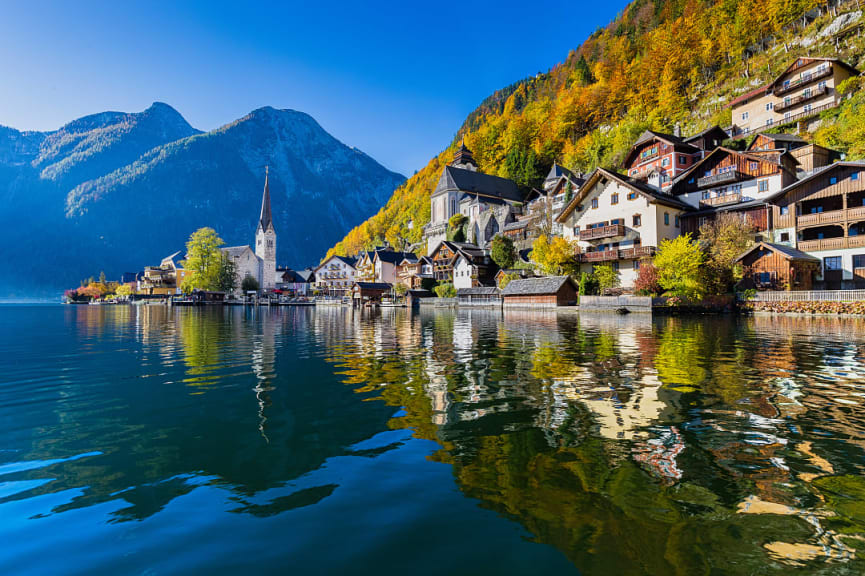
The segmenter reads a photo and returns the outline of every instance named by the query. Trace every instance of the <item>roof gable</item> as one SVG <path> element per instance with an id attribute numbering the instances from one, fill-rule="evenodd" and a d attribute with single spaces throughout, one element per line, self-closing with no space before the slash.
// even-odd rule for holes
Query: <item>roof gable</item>
<path id="1" fill-rule="evenodd" d="M 547 276 L 549 277 L 526 278 L 520 278 L 511 280 L 501 292 L 503 296 L 516 295 L 545 295 L 557 293 L 564 284 L 569 283 L 576 289 L 576 282 L 569 276 Z"/>
<path id="2" fill-rule="evenodd" d="M 810 261 L 819 263 L 820 259 L 807 253 L 789 246 L 765 242 L 760 242 L 755 245 L 736 258 L 736 262 L 740 261 L 756 250 L 760 250 L 767 249 L 779 255 L 788 260 Z"/>
<path id="3" fill-rule="evenodd" d="M 521 201 L 525 198 L 514 181 L 504 178 L 453 166 L 446 166 L 432 195 L 437 195 L 449 191 L 456 191 L 469 194 L 517 202 Z"/>

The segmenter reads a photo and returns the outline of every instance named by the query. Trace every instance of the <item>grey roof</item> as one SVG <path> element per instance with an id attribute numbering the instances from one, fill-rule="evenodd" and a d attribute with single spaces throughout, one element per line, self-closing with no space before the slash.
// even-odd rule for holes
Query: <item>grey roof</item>
<path id="1" fill-rule="evenodd" d="M 376 254 L 381 261 L 393 264 L 398 264 L 405 258 L 410 257 L 416 259 L 416 257 L 413 253 L 407 252 L 403 252 L 387 251 L 383 250 L 381 251 L 377 251 Z"/>
<path id="2" fill-rule="evenodd" d="M 268 172 L 266 168 L 266 174 L 262 202 L 259 225 L 263 231 L 273 227 L 270 196 L 268 178 Z"/>
<path id="3" fill-rule="evenodd" d="M 233 257 L 238 256 L 247 250 L 254 252 L 249 245 L 225 247 L 221 249 L 228 254 Z"/>
<path id="4" fill-rule="evenodd" d="M 566 168 L 563 167 L 554 162 L 550 170 L 545 179 L 547 181 L 553 180 L 557 180 L 563 176 L 570 178 L 574 176 L 572 172 Z"/>
<path id="5" fill-rule="evenodd" d="M 498 288 L 494 287 L 472 287 L 470 288 L 461 288 L 457 290 L 457 296 L 480 295 L 498 295 L 500 292 Z"/>
<path id="6" fill-rule="evenodd" d="M 781 133 L 764 133 L 755 135 L 754 139 L 761 135 L 770 139 L 781 141 L 794 142 L 807 142 L 806 140 L 795 134 Z"/>
<path id="7" fill-rule="evenodd" d="M 726 139 L 729 135 L 724 129 L 717 125 L 714 125 L 702 131 L 690 136 L 684 138 L 682 142 L 689 143 L 689 144 L 698 139 L 712 132 L 718 131 L 724 134 Z"/>
<path id="8" fill-rule="evenodd" d="M 788 259 L 795 260 L 815 261 L 819 263 L 820 259 L 800 250 L 786 245 L 764 242 L 760 242 L 745 252 L 736 259 L 737 262 L 755 250 L 764 247 L 788 257 Z"/>
<path id="9" fill-rule="evenodd" d="M 529 223 L 529 219 L 524 219 L 524 220 L 512 222 L 505 225 L 503 229 L 506 231 L 519 229 L 527 227 Z"/>
<path id="10" fill-rule="evenodd" d="M 553 276 L 534 278 L 525 278 L 512 280 L 502 291 L 502 295 L 506 296 L 515 295 L 539 295 L 556 294 L 565 283 L 573 281 L 568 275 L 563 276 Z"/>
<path id="11" fill-rule="evenodd" d="M 390 290 L 392 287 L 392 285 L 387 283 L 371 282 L 356 282 L 355 285 L 362 288 L 366 289 L 379 290 Z"/>
<path id="12" fill-rule="evenodd" d="M 519 202 L 523 200 L 523 195 L 519 190 L 516 183 L 508 179 L 486 174 L 476 171 L 450 166 L 446 166 L 433 193 L 435 195 L 448 191 L 456 191 L 512 201 Z"/>
<path id="13" fill-rule="evenodd" d="M 314 277 L 315 271 L 311 268 L 307 268 L 302 270 L 294 272 L 303 282 L 310 282 L 314 281 Z"/>
<path id="14" fill-rule="evenodd" d="M 750 201 L 742 202 L 738 203 L 706 208 L 688 213 L 687 216 L 701 216 L 744 209 L 760 206 L 767 205 L 767 200 L 752 200 Z"/>
<path id="15" fill-rule="evenodd" d="M 354 267 L 357 261 L 357 259 L 353 257 L 342 256 L 336 255 L 334 257 L 342 261 L 350 266 Z"/>

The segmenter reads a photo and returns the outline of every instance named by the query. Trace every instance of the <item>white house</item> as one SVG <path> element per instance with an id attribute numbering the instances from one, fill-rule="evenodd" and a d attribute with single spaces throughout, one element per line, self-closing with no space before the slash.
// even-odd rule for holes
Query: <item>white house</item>
<path id="1" fill-rule="evenodd" d="M 356 280 L 356 259 L 348 257 L 334 255 L 322 262 L 315 270 L 315 289 L 316 289 L 328 295 L 341 296 L 348 295 L 352 287 Z"/>
<path id="2" fill-rule="evenodd" d="M 673 239 L 680 234 L 680 217 L 692 208 L 673 196 L 650 187 L 644 183 L 610 170 L 598 168 L 588 176 L 584 184 L 558 216 L 556 221 L 563 225 L 563 236 L 578 242 L 581 271 L 591 272 L 597 264 L 611 264 L 620 274 L 621 287 L 633 287 L 642 258 L 653 256 L 660 242 L 665 239 Z"/>

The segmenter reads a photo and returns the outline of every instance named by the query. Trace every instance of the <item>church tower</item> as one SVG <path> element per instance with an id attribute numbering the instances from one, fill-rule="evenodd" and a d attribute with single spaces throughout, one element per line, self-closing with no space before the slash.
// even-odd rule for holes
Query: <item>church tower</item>
<path id="1" fill-rule="evenodd" d="M 256 231 L 255 253 L 261 260 L 262 267 L 260 279 L 260 286 L 262 290 L 271 290 L 275 288 L 276 280 L 276 233 L 273 225 L 268 178 L 268 169 L 266 166 L 266 172 L 260 217 Z"/>

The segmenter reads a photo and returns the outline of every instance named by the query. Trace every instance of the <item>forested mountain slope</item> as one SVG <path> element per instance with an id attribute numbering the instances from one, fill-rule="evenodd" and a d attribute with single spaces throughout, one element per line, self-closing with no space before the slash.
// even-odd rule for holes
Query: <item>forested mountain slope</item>
<path id="1" fill-rule="evenodd" d="M 799 55 L 838 57 L 859 68 L 863 56 L 862 15 L 857 1 L 797 0 L 634 0 L 610 25 L 599 29 L 550 71 L 518 82 L 489 96 L 469 115 L 447 148 L 395 191 L 388 203 L 374 216 L 348 233 L 328 254 L 350 254 L 386 240 L 396 244 L 401 238 L 413 243 L 422 241 L 423 226 L 429 221 L 429 197 L 442 169 L 463 137 L 484 172 L 511 178 L 524 186 L 535 185 L 554 161 L 572 169 L 587 171 L 597 166 L 616 166 L 639 134 L 648 128 L 669 132 L 677 122 L 686 136 L 716 123 L 726 127 L 732 122 L 727 104 L 733 97 L 767 83 Z M 856 78 L 848 88 L 854 95 L 840 108 L 826 113 L 811 137 L 855 157 L 865 156 L 865 110 Z"/>

